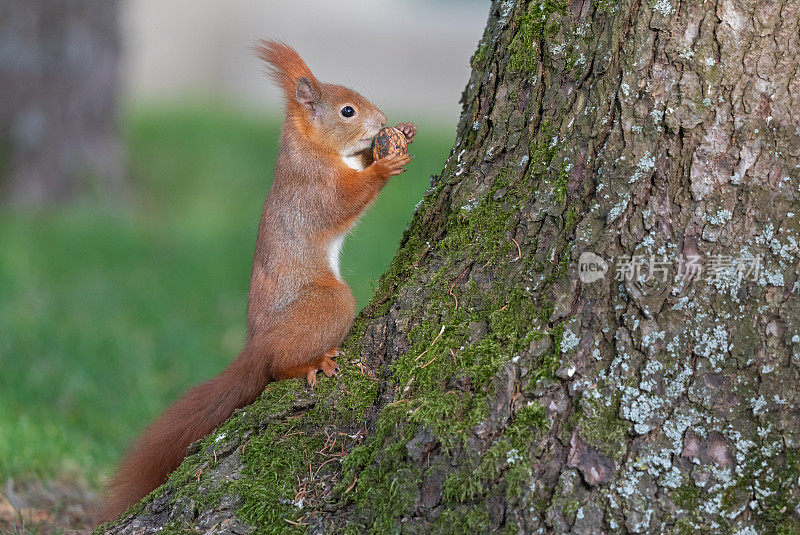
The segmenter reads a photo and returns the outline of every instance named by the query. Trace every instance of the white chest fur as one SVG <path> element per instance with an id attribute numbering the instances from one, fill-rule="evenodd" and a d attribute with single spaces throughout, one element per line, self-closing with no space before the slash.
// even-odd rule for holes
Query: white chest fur
<path id="1" fill-rule="evenodd" d="M 342 161 L 349 167 L 358 171 L 360 171 L 364 169 L 361 158 L 357 156 L 342 156 Z"/>
<path id="2" fill-rule="evenodd" d="M 327 249 L 327 258 L 330 269 L 337 279 L 341 280 L 340 267 L 340 255 L 345 237 L 345 234 L 341 234 L 329 242 Z"/>
<path id="3" fill-rule="evenodd" d="M 340 256 L 346 234 L 345 232 L 329 241 L 327 248 L 327 258 L 330 270 L 335 275 L 337 279 L 342 280 L 340 272 Z M 360 171 L 364 169 L 361 158 L 357 156 L 346 156 L 342 155 L 342 160 L 347 166 L 355 170 Z"/>

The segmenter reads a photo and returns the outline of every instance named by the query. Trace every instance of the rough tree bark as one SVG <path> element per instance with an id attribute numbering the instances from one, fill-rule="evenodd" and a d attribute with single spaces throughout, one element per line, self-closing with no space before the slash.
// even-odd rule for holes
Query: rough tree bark
<path id="1" fill-rule="evenodd" d="M 123 158 L 116 121 L 119 51 L 118 0 L 9 0 L 0 4 L 0 162 L 0 200 L 40 204 L 84 193 L 119 194 L 122 188 L 124 179 Z"/>
<path id="2" fill-rule="evenodd" d="M 786 0 L 648 1 L 494 1 L 486 30 L 476 53 L 455 145 L 440 176 L 417 209 L 396 257 L 345 345 L 349 362 L 343 374 L 311 392 L 297 381 L 273 384 L 260 400 L 203 442 L 166 486 L 108 531 L 112 533 L 149 533 L 158 527 L 215 532 L 306 530 L 313 532 L 555 532 L 559 533 L 798 532 L 800 321 L 798 270 L 800 199 L 800 64 L 798 3 Z M 610 270 L 595 282 L 580 282 L 577 260 L 587 251 L 603 257 Z M 618 263 L 635 256 L 645 266 L 617 273 Z"/>

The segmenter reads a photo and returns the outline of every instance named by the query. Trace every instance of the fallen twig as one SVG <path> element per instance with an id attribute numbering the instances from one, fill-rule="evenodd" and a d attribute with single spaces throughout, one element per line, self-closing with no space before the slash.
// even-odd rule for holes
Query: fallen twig
<path id="1" fill-rule="evenodd" d="M 518 252 L 518 257 L 515 259 L 510 262 L 516 262 L 520 260 L 522 255 L 521 253 L 521 249 L 519 243 L 513 238 L 510 239 L 513 241 L 517 248 Z"/>
<path id="2" fill-rule="evenodd" d="M 322 467 L 328 463 L 339 459 L 339 457 L 334 457 L 322 463 L 318 468 L 314 474 L 314 477 L 316 477 Z"/>
<path id="3" fill-rule="evenodd" d="M 420 368 L 424 368 L 426 367 L 430 364 L 435 360 L 436 360 L 437 356 L 434 356 L 433 358 Z"/>
<path id="4" fill-rule="evenodd" d="M 426 350 L 415 358 L 414 361 L 416 361 L 428 352 L 431 347 L 435 344 L 442 335 L 446 327 L 446 325 L 442 325 L 441 329 L 439 333 L 434 339 Z"/>

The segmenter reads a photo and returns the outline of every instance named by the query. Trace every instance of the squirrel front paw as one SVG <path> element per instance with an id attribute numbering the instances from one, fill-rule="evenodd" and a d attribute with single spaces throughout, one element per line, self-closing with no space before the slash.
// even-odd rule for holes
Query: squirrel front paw
<path id="1" fill-rule="evenodd" d="M 404 167 L 406 165 L 413 159 L 413 156 L 406 153 L 395 153 L 382 158 L 374 163 L 379 173 L 387 178 L 398 175 L 406 171 Z"/>
<path id="2" fill-rule="evenodd" d="M 415 135 L 417 131 L 417 127 L 413 123 L 409 122 L 407 123 L 402 123 L 398 124 L 395 128 L 403 133 L 408 144 L 412 143 Z"/>

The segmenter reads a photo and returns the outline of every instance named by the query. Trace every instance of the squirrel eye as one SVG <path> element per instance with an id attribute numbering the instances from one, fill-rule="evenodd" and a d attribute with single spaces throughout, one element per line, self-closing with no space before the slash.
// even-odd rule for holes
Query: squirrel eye
<path id="1" fill-rule="evenodd" d="M 341 109 L 341 115 L 344 117 L 349 118 L 355 115 L 355 110 L 350 106 L 346 106 Z"/>

